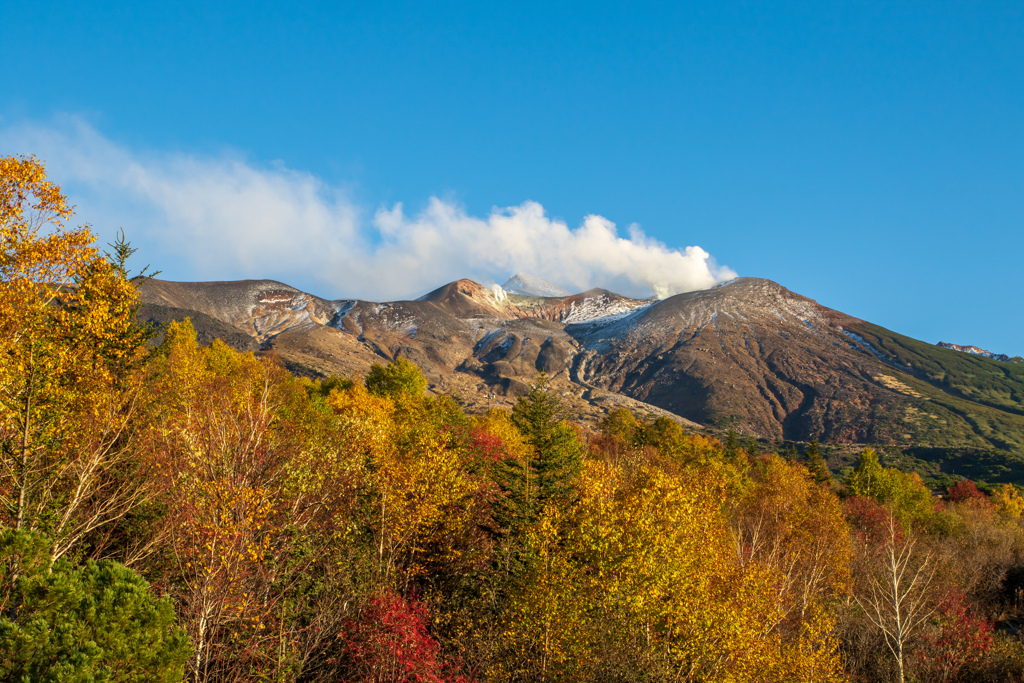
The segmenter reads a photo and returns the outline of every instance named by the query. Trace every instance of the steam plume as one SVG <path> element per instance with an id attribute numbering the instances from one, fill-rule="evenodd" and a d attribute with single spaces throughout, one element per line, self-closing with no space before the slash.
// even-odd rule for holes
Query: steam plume
<path id="1" fill-rule="evenodd" d="M 263 169 L 229 153 L 218 157 L 133 151 L 109 140 L 78 118 L 64 117 L 50 124 L 22 124 L 0 129 L 0 147 L 10 153 L 34 153 L 47 163 L 49 176 L 64 187 L 78 207 L 77 219 L 91 221 L 104 241 L 121 225 L 145 257 L 172 279 L 209 279 L 274 278 L 330 298 L 355 297 L 381 300 L 415 296 L 455 278 L 468 277 L 484 283 L 501 282 L 515 272 L 528 272 L 578 292 L 598 285 L 626 294 L 661 297 L 704 288 L 736 276 L 730 269 L 717 266 L 709 254 L 697 245 L 675 250 L 647 236 L 635 225 L 624 238 L 612 222 L 591 214 L 576 229 L 547 216 L 541 204 L 528 200 L 516 206 L 495 208 L 485 217 L 470 216 L 458 205 L 432 197 L 423 210 L 408 216 L 401 202 L 368 215 L 343 189 L 330 186 L 310 174 L 278 166 Z"/>

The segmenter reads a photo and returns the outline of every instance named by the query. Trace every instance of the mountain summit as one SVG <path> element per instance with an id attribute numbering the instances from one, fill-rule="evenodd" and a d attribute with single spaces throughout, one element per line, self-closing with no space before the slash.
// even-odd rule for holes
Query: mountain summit
<path id="1" fill-rule="evenodd" d="M 524 273 L 518 273 L 512 277 L 501 286 L 506 293 L 540 297 L 566 297 L 571 295 L 572 293 L 550 282 L 538 277 Z"/>

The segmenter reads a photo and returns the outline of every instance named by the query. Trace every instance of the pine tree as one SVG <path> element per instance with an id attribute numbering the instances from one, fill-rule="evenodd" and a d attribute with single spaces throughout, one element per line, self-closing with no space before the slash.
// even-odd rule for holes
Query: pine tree
<path id="1" fill-rule="evenodd" d="M 727 433 L 726 442 L 724 446 L 725 455 L 728 460 L 734 460 L 737 456 L 740 449 L 737 435 L 734 430 L 730 429 Z"/>
<path id="2" fill-rule="evenodd" d="M 546 377 L 543 373 L 532 386 L 528 395 L 519 398 L 512 412 L 512 421 L 530 447 L 530 454 L 523 460 L 509 458 L 500 463 L 495 472 L 495 478 L 503 494 L 496 506 L 496 519 L 507 533 L 513 533 L 538 519 L 547 504 L 569 502 L 575 495 L 574 480 L 580 471 L 583 449 L 574 430 L 562 420 L 564 410 L 560 400 L 548 390 Z"/>
<path id="3" fill-rule="evenodd" d="M 155 599 L 147 582 L 131 569 L 109 560 L 76 566 L 63 558 L 51 563 L 47 538 L 31 532 L 7 529 L 0 533 L 0 603 L 5 607 L 0 615 L 0 680 L 79 683 L 120 682 L 180 682 L 191 648 L 183 631 L 178 627 L 170 598 Z"/>

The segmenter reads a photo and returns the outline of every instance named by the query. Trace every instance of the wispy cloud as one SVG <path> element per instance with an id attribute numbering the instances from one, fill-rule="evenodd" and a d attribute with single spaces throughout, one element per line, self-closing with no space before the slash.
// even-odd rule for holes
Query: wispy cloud
<path id="1" fill-rule="evenodd" d="M 160 268 L 162 258 L 176 264 L 170 274 L 183 279 L 274 278 L 331 298 L 354 297 L 382 300 L 414 296 L 453 279 L 468 277 L 487 283 L 502 282 L 514 272 L 528 272 L 577 291 L 600 285 L 626 294 L 663 296 L 705 288 L 736 276 L 730 269 L 718 266 L 700 246 L 672 249 L 631 226 L 626 237 L 619 235 L 614 224 L 598 215 L 588 215 L 576 229 L 547 216 L 541 204 L 527 200 L 518 206 L 495 208 L 485 217 L 470 216 L 457 204 L 432 198 L 423 210 L 407 216 L 401 203 L 371 213 L 356 203 L 342 188 L 332 187 L 311 174 L 277 166 L 261 167 L 235 155 L 205 156 L 132 150 L 112 142 L 79 118 L 65 117 L 49 123 L 22 123 L 0 128 L 0 149 L 5 153 L 33 153 L 46 162 L 49 176 L 64 187 L 78 207 L 78 219 L 105 226 L 124 226 L 130 239 Z"/>

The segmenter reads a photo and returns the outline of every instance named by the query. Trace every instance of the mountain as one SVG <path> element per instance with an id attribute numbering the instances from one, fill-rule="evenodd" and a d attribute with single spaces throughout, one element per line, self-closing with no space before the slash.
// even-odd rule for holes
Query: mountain
<path id="1" fill-rule="evenodd" d="M 512 277 L 501 286 L 506 293 L 540 297 L 560 297 L 571 296 L 570 292 L 552 283 L 535 276 L 523 273 L 518 273 Z"/>
<path id="2" fill-rule="evenodd" d="M 472 409 L 510 404 L 542 370 L 580 417 L 594 419 L 621 405 L 641 414 L 669 416 L 688 425 L 734 430 L 774 442 L 818 440 L 835 444 L 877 444 L 890 447 L 906 461 L 933 472 L 966 471 L 984 459 L 989 480 L 1024 480 L 1024 367 L 917 341 L 829 308 L 765 279 L 740 278 L 707 290 L 682 294 L 660 301 L 633 299 L 600 289 L 558 297 L 497 292 L 465 279 L 452 282 L 415 301 L 382 302 L 322 299 L 275 281 L 180 283 L 152 280 L 141 286 L 140 295 L 150 311 L 160 306 L 179 318 L 193 310 L 229 327 L 220 332 L 244 333 L 265 352 L 273 352 L 293 371 L 310 375 L 363 375 L 372 364 L 404 356 L 420 365 L 434 390 L 455 394 Z"/>

